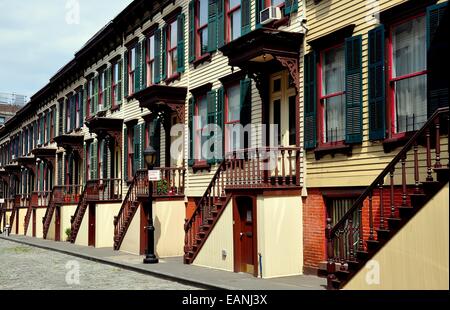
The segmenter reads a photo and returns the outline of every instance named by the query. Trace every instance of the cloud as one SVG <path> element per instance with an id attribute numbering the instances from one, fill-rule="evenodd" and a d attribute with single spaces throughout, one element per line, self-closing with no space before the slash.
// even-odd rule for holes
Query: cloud
<path id="1" fill-rule="evenodd" d="M 129 4 L 133 0 L 41 0 L 37 1 L 29 0 L 0 0 L 0 92 L 14 92 L 31 96 L 44 86 L 59 69 L 72 59 L 74 55 L 90 38 Z M 80 14 L 79 23 L 74 24 L 67 23 L 67 15 L 70 13 L 66 6 L 74 3 L 79 4 Z"/>

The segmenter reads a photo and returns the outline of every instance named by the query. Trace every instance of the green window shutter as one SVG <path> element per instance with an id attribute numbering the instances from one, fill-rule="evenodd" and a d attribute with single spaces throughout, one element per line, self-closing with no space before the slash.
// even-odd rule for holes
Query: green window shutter
<path id="1" fill-rule="evenodd" d="M 139 169 L 140 169 L 141 160 L 141 156 L 140 152 L 141 148 L 141 135 L 140 131 L 141 125 L 139 124 L 134 126 L 133 145 L 134 156 L 133 160 L 134 164 L 133 170 L 133 174 Z"/>
<path id="2" fill-rule="evenodd" d="M 312 149 L 316 147 L 317 140 L 316 135 L 316 121 L 317 123 L 316 114 L 316 108 L 317 104 L 316 97 L 316 52 L 311 52 L 306 54 L 304 58 L 304 144 L 305 149 Z"/>
<path id="3" fill-rule="evenodd" d="M 40 144 L 43 144 L 44 142 L 44 114 L 40 119 Z"/>
<path id="4" fill-rule="evenodd" d="M 195 0 L 191 0 L 189 3 L 189 61 L 190 63 L 194 61 L 195 59 Z"/>
<path id="5" fill-rule="evenodd" d="M 140 91 L 141 87 L 141 82 L 142 54 L 142 42 L 139 42 L 135 48 L 136 50 L 136 58 L 135 62 L 136 66 L 134 72 L 134 93 L 136 93 Z"/>
<path id="6" fill-rule="evenodd" d="M 224 157 L 224 150 L 225 152 L 224 143 L 224 132 L 225 128 L 224 123 L 224 111 L 225 95 L 225 91 L 223 87 L 222 87 L 218 89 L 217 94 L 217 100 L 216 119 L 216 123 L 221 129 L 221 130 L 220 134 L 216 136 L 217 140 L 216 141 L 216 145 L 220 145 L 221 146 L 221 150 L 219 149 L 215 149 L 215 154 L 216 162 L 218 163 L 222 161 Z"/>
<path id="7" fill-rule="evenodd" d="M 245 35 L 251 31 L 251 11 L 250 0 L 241 0 L 241 35 Z"/>
<path id="8" fill-rule="evenodd" d="M 159 118 L 155 118 L 151 124 L 152 128 L 152 133 L 150 136 L 150 143 L 153 147 L 157 153 L 157 157 L 155 165 L 157 167 L 161 166 L 160 165 L 160 147 L 161 143 L 160 139 L 161 135 L 161 121 Z"/>
<path id="9" fill-rule="evenodd" d="M 83 127 L 85 111 L 86 104 L 87 90 L 87 83 L 85 83 L 82 90 L 80 90 L 79 95 L 79 102 L 80 106 L 79 110 L 80 128 Z"/>
<path id="10" fill-rule="evenodd" d="M 216 109 L 217 93 L 214 89 L 213 91 L 209 91 L 207 94 L 207 123 L 210 124 L 215 124 L 217 123 L 216 116 Z M 214 148 L 208 152 L 207 159 L 208 164 L 214 164 L 216 161 L 215 156 L 215 152 Z M 213 138 L 212 137 L 212 134 L 211 132 L 209 139 Z"/>
<path id="11" fill-rule="evenodd" d="M 154 83 L 156 84 L 160 83 L 161 79 L 161 29 L 157 29 L 155 32 L 155 57 L 154 64 L 155 68 L 154 77 Z"/>
<path id="12" fill-rule="evenodd" d="M 189 100 L 189 115 L 188 119 L 189 135 L 189 153 L 188 164 L 189 166 L 193 166 L 195 161 L 194 158 L 194 125 L 193 118 L 194 120 L 195 101 L 193 97 L 192 96 Z"/>
<path id="13" fill-rule="evenodd" d="M 76 126 L 76 95 L 75 93 L 72 97 L 71 104 L 71 129 L 74 130 Z"/>
<path id="14" fill-rule="evenodd" d="M 437 30 L 440 24 L 444 20 L 444 16 L 447 6 L 448 2 L 445 2 L 438 4 L 427 7 L 426 14 L 426 23 L 427 41 L 427 45 L 428 49 L 429 49 L 433 40 Z"/>
<path id="15" fill-rule="evenodd" d="M 93 100 L 90 101 L 93 102 L 91 109 L 92 115 L 94 115 L 96 114 L 98 110 L 99 88 L 99 77 L 97 74 L 94 79 L 94 87 Z"/>
<path id="16" fill-rule="evenodd" d="M 291 9 L 291 13 L 297 12 L 298 10 L 298 0 L 293 0 L 292 3 Z"/>
<path id="17" fill-rule="evenodd" d="M 112 68 L 110 65 L 107 69 L 106 74 L 106 88 L 105 105 L 105 109 L 107 109 L 111 108 L 112 96 L 111 92 L 112 78 Z"/>
<path id="18" fill-rule="evenodd" d="M 255 16 L 256 26 L 257 29 L 263 26 L 261 24 L 260 21 L 260 13 L 265 7 L 265 0 L 256 0 Z"/>
<path id="19" fill-rule="evenodd" d="M 127 50 L 124 54 L 123 59 L 124 63 L 123 70 L 123 78 L 124 92 L 124 96 L 125 98 L 128 97 L 129 93 L 129 88 L 128 63 L 128 56 L 129 54 Z"/>
<path id="20" fill-rule="evenodd" d="M 212 53 L 213 52 L 217 50 L 217 1 L 215 0 L 209 0 L 208 3 L 208 52 Z"/>
<path id="21" fill-rule="evenodd" d="M 117 97 L 118 98 L 115 98 L 117 106 L 118 104 L 119 106 L 122 102 L 122 93 L 123 69 L 124 68 L 123 63 L 124 63 L 122 58 L 121 60 L 120 58 L 118 66 L 119 67 L 118 72 L 118 82 L 116 87 L 118 88 Z"/>
<path id="22" fill-rule="evenodd" d="M 448 86 L 448 74 L 446 69 L 446 62 L 448 63 L 446 52 L 448 51 L 448 38 L 444 38 L 444 34 L 446 34 L 445 27 L 449 27 L 444 24 L 444 16 L 447 9 L 448 2 L 444 2 L 436 5 L 429 6 L 426 11 L 426 25 L 427 47 L 428 52 L 427 59 L 427 67 L 429 71 L 427 75 L 427 109 L 428 117 L 431 117 L 432 115 L 438 108 L 448 106 L 448 95 L 449 91 Z M 439 33 L 437 33 L 440 27 Z"/>
<path id="23" fill-rule="evenodd" d="M 98 173 L 98 144 L 97 142 L 93 142 L 91 148 L 92 146 L 92 150 L 93 156 L 92 155 L 91 165 L 92 165 L 91 169 L 93 172 L 93 179 L 97 179 L 99 178 Z"/>
<path id="24" fill-rule="evenodd" d="M 294 1 L 290 0 L 285 0 L 284 14 L 287 15 L 289 15 L 291 12 L 292 6 L 292 2 Z"/>
<path id="25" fill-rule="evenodd" d="M 351 37 L 352 38 L 347 38 L 345 42 L 345 64 L 346 102 L 346 143 L 362 143 L 362 35 Z"/>
<path id="26" fill-rule="evenodd" d="M 251 123 L 252 118 L 251 83 L 251 79 L 247 78 L 240 81 L 240 124 L 244 127 Z M 243 146 L 241 143 L 241 147 L 247 148 L 250 146 L 251 138 L 251 133 L 249 132 L 247 139 L 244 136 Z"/>
<path id="27" fill-rule="evenodd" d="M 185 23 L 185 14 L 183 13 L 178 16 L 177 21 L 178 32 L 177 45 L 177 51 L 178 49 L 177 58 L 177 72 L 182 73 L 185 71 L 185 60 L 184 62 L 185 56 L 185 37 L 184 33 Z"/>
<path id="28" fill-rule="evenodd" d="M 369 75 L 369 140 L 379 140 L 385 138 L 385 70 L 384 61 L 385 57 L 384 48 L 384 32 L 385 30 L 383 25 L 369 31 L 368 35 L 369 41 L 368 54 L 369 52 L 369 69 L 368 67 Z"/>
<path id="29" fill-rule="evenodd" d="M 128 131 L 127 127 L 125 127 L 123 133 L 123 155 L 122 153 L 123 161 L 123 180 L 126 181 L 128 180 Z"/>
<path id="30" fill-rule="evenodd" d="M 43 191 L 44 189 L 44 165 L 42 161 L 40 164 L 39 171 L 40 169 L 39 181 L 40 185 L 39 186 L 39 191 Z"/>
<path id="31" fill-rule="evenodd" d="M 47 142 L 50 142 L 51 133 L 52 111 L 49 111 L 47 114 Z"/>
<path id="32" fill-rule="evenodd" d="M 167 77 L 167 34 L 168 26 L 166 25 L 164 25 L 162 29 L 161 42 L 162 40 L 161 57 L 161 80 L 165 80 Z"/>
<path id="33" fill-rule="evenodd" d="M 222 47 L 225 43 L 225 0 L 217 0 L 217 28 L 218 48 Z"/>
<path id="34" fill-rule="evenodd" d="M 147 86 L 147 57 L 148 41 L 146 37 L 142 42 L 141 61 L 141 85 L 140 89 L 142 90 L 146 88 Z"/>
<path id="35" fill-rule="evenodd" d="M 140 142 L 139 155 L 139 165 L 140 169 L 144 169 L 145 168 L 144 155 L 143 157 L 145 146 L 145 123 L 141 123 L 139 127 Z"/>

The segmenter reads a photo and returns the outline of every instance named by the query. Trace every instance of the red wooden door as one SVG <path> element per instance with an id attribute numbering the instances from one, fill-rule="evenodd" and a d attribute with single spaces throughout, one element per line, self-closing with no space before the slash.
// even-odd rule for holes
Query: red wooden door
<path id="1" fill-rule="evenodd" d="M 241 197 L 236 200 L 235 225 L 235 272 L 244 272 L 256 275 L 257 270 L 256 269 L 255 250 L 256 244 L 255 227 L 254 200 L 249 197 Z"/>
<path id="2" fill-rule="evenodd" d="M 60 222 L 61 212 L 60 207 L 56 207 L 55 210 L 55 241 L 60 241 L 61 230 L 61 226 Z"/>
<path id="3" fill-rule="evenodd" d="M 146 228 L 148 224 L 148 219 L 147 221 L 148 213 L 145 207 L 141 204 L 140 209 L 140 228 L 141 226 L 140 233 L 140 254 L 142 255 L 146 254 L 147 248 L 148 232 Z"/>
<path id="4" fill-rule="evenodd" d="M 36 209 L 33 209 L 32 212 L 32 236 L 35 237 L 36 237 Z"/>
<path id="5" fill-rule="evenodd" d="M 95 248 L 95 221 L 96 223 L 95 216 L 95 204 L 91 204 L 88 208 L 89 208 L 89 212 L 88 225 L 89 225 L 88 230 L 88 245 L 90 246 L 94 246 Z"/>

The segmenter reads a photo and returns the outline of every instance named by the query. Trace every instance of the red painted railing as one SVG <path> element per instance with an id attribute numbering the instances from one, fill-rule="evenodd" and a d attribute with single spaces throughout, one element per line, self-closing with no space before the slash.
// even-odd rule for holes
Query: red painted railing
<path id="1" fill-rule="evenodd" d="M 97 188 L 97 180 L 88 180 L 80 197 L 74 214 L 71 218 L 71 232 L 68 240 L 72 243 L 74 243 L 76 239 L 83 218 L 88 205 L 88 194 L 93 194 Z"/>
<path id="2" fill-rule="evenodd" d="M 86 193 L 86 197 L 88 201 L 117 201 L 122 199 L 122 179 L 100 179 L 96 180 L 89 180 L 90 185 Z"/>
<path id="3" fill-rule="evenodd" d="M 402 213 L 413 209 L 412 202 L 417 200 L 425 199 L 424 186 L 437 187 L 434 174 L 443 169 L 448 169 L 448 164 L 443 167 L 441 149 L 443 142 L 441 134 L 444 128 L 448 131 L 449 107 L 437 110 L 421 129 L 415 133 L 401 150 L 372 183 L 359 197 L 345 215 L 333 226 L 331 218 L 327 219 L 327 226 L 325 231 L 327 243 L 327 258 L 328 288 L 333 288 L 333 282 L 336 278 L 336 266 L 339 266 L 339 271 L 347 271 L 349 265 L 360 262 L 359 256 L 366 256 L 367 251 L 372 244 L 376 244 L 383 234 L 389 234 L 389 227 L 393 224 L 400 221 Z M 425 147 L 419 151 L 419 146 Z"/>

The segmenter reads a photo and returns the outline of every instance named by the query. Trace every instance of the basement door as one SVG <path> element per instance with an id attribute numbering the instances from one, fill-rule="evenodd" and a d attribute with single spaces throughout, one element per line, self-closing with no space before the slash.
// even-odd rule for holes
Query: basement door
<path id="1" fill-rule="evenodd" d="M 36 209 L 33 209 L 32 212 L 32 236 L 35 237 L 36 237 Z"/>
<path id="2" fill-rule="evenodd" d="M 88 208 L 89 208 L 88 221 L 88 226 L 89 224 L 88 231 L 88 246 L 92 246 L 95 247 L 95 223 L 96 221 L 95 204 L 90 204 Z"/>
<path id="3" fill-rule="evenodd" d="M 61 235 L 61 226 L 60 222 L 61 218 L 61 211 L 60 207 L 56 207 L 55 210 L 55 241 L 61 241 L 60 237 Z"/>
<path id="4" fill-rule="evenodd" d="M 237 197 L 234 202 L 234 255 L 235 253 L 234 260 L 235 272 L 240 272 L 249 273 L 257 276 L 256 242 L 256 234 L 255 199 L 251 197 Z"/>

